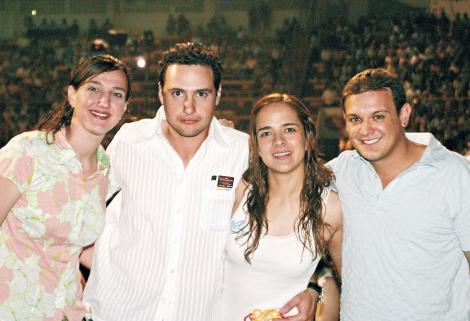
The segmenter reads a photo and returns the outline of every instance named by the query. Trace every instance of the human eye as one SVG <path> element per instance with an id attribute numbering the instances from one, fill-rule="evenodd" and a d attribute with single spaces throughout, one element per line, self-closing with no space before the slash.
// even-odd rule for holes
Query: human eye
<path id="1" fill-rule="evenodd" d="M 86 89 L 89 91 L 93 93 L 95 93 L 99 92 L 99 90 L 96 86 L 92 85 L 91 85 Z"/>
<path id="2" fill-rule="evenodd" d="M 295 127 L 286 127 L 285 130 L 285 132 L 289 133 L 293 133 L 297 131 Z"/>
<path id="3" fill-rule="evenodd" d="M 182 96 L 182 91 L 180 90 L 174 90 L 171 92 L 172 96 L 178 97 Z"/>
<path id="4" fill-rule="evenodd" d="M 376 114 L 375 116 L 374 114 L 374 119 L 377 120 L 381 120 L 385 119 L 385 115 L 383 114 Z"/>
<path id="5" fill-rule="evenodd" d="M 115 91 L 117 92 L 113 92 L 112 95 L 115 97 L 120 98 L 124 98 L 125 95 L 123 95 L 125 94 L 119 91 Z"/>
<path id="6" fill-rule="evenodd" d="M 258 136 L 261 138 L 268 137 L 270 134 L 270 132 L 265 130 L 264 131 L 260 131 L 258 132 Z"/>
<path id="7" fill-rule="evenodd" d="M 356 116 L 351 116 L 347 118 L 348 122 L 351 123 L 356 123 L 360 121 L 360 118 Z"/>
<path id="8" fill-rule="evenodd" d="M 198 91 L 197 94 L 198 97 L 204 98 L 208 97 L 208 93 L 205 91 Z"/>

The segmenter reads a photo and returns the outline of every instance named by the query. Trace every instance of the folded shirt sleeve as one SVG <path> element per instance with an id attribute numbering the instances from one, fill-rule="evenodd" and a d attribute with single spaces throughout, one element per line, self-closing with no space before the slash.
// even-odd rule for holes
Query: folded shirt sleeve
<path id="1" fill-rule="evenodd" d="M 28 140 L 24 139 L 15 139 L 16 137 L 0 150 L 0 175 L 7 178 L 17 186 L 21 193 L 26 191 L 31 182 L 34 170 L 34 160 L 31 155 L 28 154 Z"/>

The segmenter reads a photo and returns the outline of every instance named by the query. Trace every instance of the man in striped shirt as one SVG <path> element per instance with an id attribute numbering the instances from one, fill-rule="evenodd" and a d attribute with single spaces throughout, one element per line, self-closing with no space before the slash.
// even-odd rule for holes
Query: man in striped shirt
<path id="1" fill-rule="evenodd" d="M 165 52 L 160 62 L 159 98 L 163 105 L 158 111 L 156 117 L 124 125 L 115 136 L 108 149 L 111 161 L 110 180 L 110 192 L 121 190 L 108 208 L 104 232 L 96 244 L 92 269 L 83 299 L 90 309 L 90 316 L 95 321 L 133 320 L 198 321 L 218 320 L 217 307 L 213 303 L 221 291 L 225 240 L 228 230 L 235 189 L 247 165 L 248 153 L 248 138 L 246 134 L 220 125 L 213 115 L 221 96 L 221 64 L 217 55 L 207 47 L 192 43 L 181 43 Z M 311 320 L 313 295 L 306 291 L 292 301 L 302 313 L 292 320 Z"/>

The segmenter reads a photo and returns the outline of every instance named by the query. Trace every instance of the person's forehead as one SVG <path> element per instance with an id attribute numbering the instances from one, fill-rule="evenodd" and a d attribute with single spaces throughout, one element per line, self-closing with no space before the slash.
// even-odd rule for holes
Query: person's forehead
<path id="1" fill-rule="evenodd" d="M 202 77 L 207 77 L 213 80 L 213 73 L 211 68 L 209 65 L 195 64 L 182 64 L 177 63 L 171 64 L 167 67 L 165 74 L 165 80 L 170 77 L 180 76 L 178 77 L 193 75 L 198 75 Z"/>
<path id="2" fill-rule="evenodd" d="M 290 125 L 294 124 L 301 125 L 301 122 L 297 113 L 294 108 L 287 104 L 282 102 L 277 102 L 265 106 L 259 111 L 256 117 L 256 127 L 270 126 L 275 124 L 281 126 L 289 124 Z"/>
<path id="3" fill-rule="evenodd" d="M 344 103 L 346 111 L 351 108 L 356 109 L 363 109 L 373 107 L 394 107 L 394 102 L 392 94 L 389 89 L 379 89 L 377 90 L 368 90 L 360 93 L 354 94 L 347 96 Z"/>
<path id="4" fill-rule="evenodd" d="M 263 116 L 266 117 L 274 117 L 280 115 L 286 115 L 298 117 L 296 112 L 295 109 L 288 104 L 283 102 L 274 102 L 269 104 L 268 104 L 260 109 L 257 115 L 257 117 Z"/>

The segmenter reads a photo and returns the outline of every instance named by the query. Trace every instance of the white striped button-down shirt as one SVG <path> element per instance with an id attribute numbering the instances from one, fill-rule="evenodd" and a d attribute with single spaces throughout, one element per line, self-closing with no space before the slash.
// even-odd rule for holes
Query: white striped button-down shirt
<path id="1" fill-rule="evenodd" d="M 161 124 L 165 118 L 164 111 L 161 107 L 155 118 L 124 125 L 116 135 L 108 150 L 111 161 L 110 181 L 111 189 L 120 188 L 120 192 L 107 209 L 105 230 L 95 246 L 93 266 L 83 299 L 89 307 L 94 321 L 148 321 L 206 321 L 210 319 L 215 307 L 213 303 L 221 292 L 224 248 L 229 225 L 235 187 L 247 165 L 248 155 L 248 136 L 231 128 L 221 126 L 214 117 L 211 124 L 208 136 L 185 169 L 182 161 L 163 134 Z"/>

